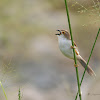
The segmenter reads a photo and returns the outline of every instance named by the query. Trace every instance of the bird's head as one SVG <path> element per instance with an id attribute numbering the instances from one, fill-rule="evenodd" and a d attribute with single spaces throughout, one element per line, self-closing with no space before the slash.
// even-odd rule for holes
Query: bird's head
<path id="1" fill-rule="evenodd" d="M 56 30 L 60 33 L 54 34 L 58 36 L 58 38 L 61 37 L 65 38 L 70 39 L 70 35 L 68 31 L 66 30 Z"/>

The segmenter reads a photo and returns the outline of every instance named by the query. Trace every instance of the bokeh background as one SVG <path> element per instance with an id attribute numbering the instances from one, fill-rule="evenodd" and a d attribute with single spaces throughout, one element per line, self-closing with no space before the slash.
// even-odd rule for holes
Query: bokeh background
<path id="1" fill-rule="evenodd" d="M 0 79 L 5 89 L 8 100 L 18 100 L 18 90 L 20 86 L 22 96 L 22 100 L 74 100 L 77 90 L 77 85 L 76 74 L 73 61 L 63 56 L 59 49 L 57 39 L 55 35 L 57 33 L 57 29 L 68 29 L 67 18 L 65 8 L 64 0 L 0 0 Z M 69 0 L 68 3 L 69 9 L 72 28 L 73 36 L 78 46 L 81 56 L 87 61 L 93 44 L 97 33 L 100 26 L 100 0 Z M 96 78 L 95 79 L 86 73 L 81 89 L 82 89 L 82 96 L 83 100 L 99 100 L 100 96 L 100 36 L 99 36 L 92 56 L 89 64 L 92 67 L 96 74 Z M 1 86 L 0 89 L 0 100 L 5 100 L 5 99 Z M 84 70 L 79 63 L 79 74 L 81 79 L 82 74 Z"/>

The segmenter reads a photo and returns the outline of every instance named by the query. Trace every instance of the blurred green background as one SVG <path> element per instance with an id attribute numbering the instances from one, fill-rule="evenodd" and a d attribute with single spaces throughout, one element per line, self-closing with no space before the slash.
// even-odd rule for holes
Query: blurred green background
<path id="1" fill-rule="evenodd" d="M 20 86 L 22 94 L 22 100 L 74 100 L 77 90 L 77 85 L 75 69 L 73 66 L 74 62 L 71 60 L 63 56 L 59 49 L 57 39 L 55 35 L 57 29 L 68 29 L 67 18 L 65 8 L 64 0 L 0 0 L 0 78 L 7 94 L 8 100 L 18 100 L 18 90 Z M 68 0 L 68 3 L 72 28 L 73 36 L 78 46 L 81 56 L 87 61 L 93 44 L 97 33 L 100 26 L 100 0 Z M 99 100 L 100 96 L 100 52 L 100 36 L 99 36 L 92 56 L 89 64 L 93 69 L 97 75 L 95 79 L 90 76 L 86 73 L 82 86 L 82 95 L 83 99 L 88 100 L 95 100 L 93 99 Z M 5 100 L 1 87 L 0 88 L 0 100 Z M 80 64 L 79 69 L 80 79 L 83 72 L 83 69 Z"/>

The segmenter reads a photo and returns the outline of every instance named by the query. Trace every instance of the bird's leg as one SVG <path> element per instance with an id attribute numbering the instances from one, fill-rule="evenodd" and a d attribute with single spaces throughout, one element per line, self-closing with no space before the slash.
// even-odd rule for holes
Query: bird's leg
<path id="1" fill-rule="evenodd" d="M 74 48 L 75 49 L 77 48 L 72 46 L 71 45 L 72 50 Z"/>
<path id="2" fill-rule="evenodd" d="M 74 61 L 74 66 L 76 67 L 80 66 L 77 64 L 76 65 Z M 80 54 L 75 50 L 75 52 L 78 56 Z M 71 45 L 72 50 L 74 48 L 75 49 L 77 48 L 72 46 Z"/>
<path id="3" fill-rule="evenodd" d="M 75 47 L 71 46 L 72 50 L 74 47 L 75 51 L 75 52 L 78 56 L 79 54 L 79 52 L 75 49 L 78 49 L 74 46 Z"/>

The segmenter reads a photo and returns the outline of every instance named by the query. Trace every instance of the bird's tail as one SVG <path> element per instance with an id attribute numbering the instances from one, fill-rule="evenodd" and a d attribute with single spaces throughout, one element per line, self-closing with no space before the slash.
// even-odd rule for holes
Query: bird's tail
<path id="1" fill-rule="evenodd" d="M 79 55 L 78 60 L 85 69 L 86 67 L 87 65 L 87 68 L 88 69 L 86 69 L 89 75 L 94 76 L 92 75 L 96 76 L 96 75 L 92 69 L 88 64 L 88 67 L 86 61 L 80 56 Z"/>

